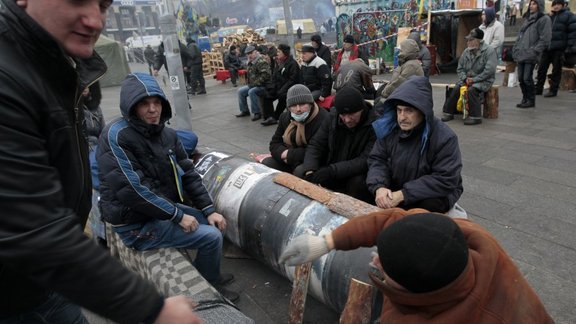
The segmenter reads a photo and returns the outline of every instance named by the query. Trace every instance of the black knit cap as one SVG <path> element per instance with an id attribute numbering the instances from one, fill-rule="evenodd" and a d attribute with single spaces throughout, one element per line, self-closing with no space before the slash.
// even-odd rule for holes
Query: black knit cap
<path id="1" fill-rule="evenodd" d="M 349 43 L 354 44 L 355 42 L 354 37 L 350 34 L 349 34 L 345 36 L 343 40 L 344 43 Z"/>
<path id="2" fill-rule="evenodd" d="M 355 88 L 350 86 L 347 86 L 339 90 L 338 90 L 334 99 L 333 105 L 339 114 L 348 114 L 356 112 L 365 109 L 366 105 L 364 98 L 361 92 Z"/>
<path id="3" fill-rule="evenodd" d="M 408 216 L 392 224 L 380 233 L 377 240 L 378 253 L 383 269 L 390 278 L 408 290 L 414 293 L 424 293 L 434 291 L 444 287 L 457 279 L 464 270 L 468 261 L 468 246 L 463 234 L 459 227 L 452 219 L 445 215 L 430 213 L 422 213 Z"/>
<path id="4" fill-rule="evenodd" d="M 315 35 L 312 35 L 310 40 L 320 44 L 322 41 L 321 36 L 317 34 L 313 34 Z"/>
<path id="5" fill-rule="evenodd" d="M 278 50 L 280 50 L 285 56 L 289 56 L 290 54 L 291 47 L 289 45 L 285 44 L 279 44 L 278 46 Z"/>

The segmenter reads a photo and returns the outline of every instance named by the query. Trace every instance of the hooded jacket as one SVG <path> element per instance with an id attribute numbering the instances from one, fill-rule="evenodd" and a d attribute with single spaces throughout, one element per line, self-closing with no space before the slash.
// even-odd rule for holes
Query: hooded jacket
<path id="1" fill-rule="evenodd" d="M 458 62 L 457 72 L 459 80 L 458 87 L 466 83 L 466 79 L 470 77 L 474 81 L 472 86 L 483 92 L 487 92 L 494 83 L 497 64 L 498 61 L 495 49 L 488 45 L 483 41 L 481 41 L 478 49 L 472 51 L 470 48 L 466 48 L 462 54 Z"/>
<path id="2" fill-rule="evenodd" d="M 429 76 L 430 68 L 432 65 L 432 61 L 430 52 L 428 48 L 422 44 L 422 43 L 419 32 L 411 32 L 408 38 L 413 40 L 417 43 L 420 50 L 418 57 L 418 60 L 420 60 L 422 65 L 423 73 L 424 71 L 424 76 L 428 77 Z"/>
<path id="3" fill-rule="evenodd" d="M 528 323 L 549 324 L 554 323 L 537 295 L 511 259 L 493 236 L 482 227 L 466 219 L 453 219 L 462 231 L 467 242 L 469 251 L 468 263 L 462 273 L 455 281 L 440 289 L 425 293 L 414 293 L 393 288 L 372 274 L 369 275 L 376 286 L 384 296 L 380 319 L 380 323 L 426 323 L 430 324 L 459 323 L 482 323 L 521 324 Z M 414 209 L 406 211 L 398 208 L 393 208 L 353 218 L 331 232 L 336 250 L 351 250 L 361 247 L 371 247 L 375 245 L 380 232 L 402 218 L 413 214 L 426 213 L 424 209 Z"/>
<path id="4" fill-rule="evenodd" d="M 424 72 L 421 63 L 417 59 L 420 52 L 418 45 L 414 40 L 406 39 L 400 45 L 399 60 L 400 64 L 394 71 L 390 81 L 383 90 L 381 94 L 382 98 L 388 98 L 393 92 L 397 88 L 411 76 L 424 76 Z"/>
<path id="5" fill-rule="evenodd" d="M 2 0 L 0 13 L 0 105 L 2 113 L 0 120 L 0 210 L 0 322 L 3 317 L 28 311 L 44 302 L 51 291 L 56 292 L 77 304 L 117 322 L 134 323 L 154 320 L 162 307 L 164 301 L 151 284 L 125 269 L 105 251 L 96 245 L 84 235 L 83 231 L 91 205 L 91 186 L 87 145 L 81 129 L 83 116 L 80 101 L 82 90 L 102 77 L 106 69 L 103 61 L 95 52 L 89 59 L 71 59 L 55 39 L 11 0 Z"/>
<path id="6" fill-rule="evenodd" d="M 543 0 L 538 0 L 537 2 L 539 11 L 535 14 L 531 15 L 529 10 L 525 13 L 523 22 L 513 48 L 513 54 L 514 60 L 518 63 L 537 63 L 540 59 L 542 52 L 548 48 L 551 40 L 551 21 L 549 16 L 544 14 L 544 5 Z"/>
<path id="7" fill-rule="evenodd" d="M 178 225 L 185 213 L 175 205 L 179 203 L 189 205 L 201 210 L 206 217 L 215 210 L 211 199 L 177 135 L 173 129 L 165 127 L 165 123 L 171 118 L 172 114 L 170 105 L 154 78 L 147 74 L 135 73 L 127 76 L 122 85 L 120 97 L 120 106 L 122 117 L 110 123 L 104 130 L 100 138 L 97 153 L 101 196 L 100 203 L 103 219 L 114 225 L 140 224 L 155 219 L 171 220 Z M 161 120 L 159 125 L 147 124 L 136 117 L 134 110 L 138 102 L 149 96 L 160 97 L 162 104 Z"/>
<path id="8" fill-rule="evenodd" d="M 334 89 L 337 91 L 346 86 L 350 86 L 355 88 L 363 94 L 365 98 L 373 98 L 376 92 L 372 80 L 372 71 L 361 59 L 355 59 L 357 60 L 343 62 L 339 70 L 335 76 Z"/>
<path id="9" fill-rule="evenodd" d="M 457 135 L 444 123 L 433 115 L 432 87 L 426 77 L 412 77 L 400 86 L 384 103 L 384 113 L 382 117 L 373 123 L 377 139 L 367 161 L 369 167 L 366 182 L 369 189 L 373 194 L 381 187 L 387 188 L 393 191 L 402 190 L 405 204 L 409 205 L 421 200 L 429 198 L 447 198 L 450 208 L 457 202 L 463 191 L 461 174 L 462 164 Z M 423 122 L 409 133 L 402 131 L 398 125 L 396 107 L 400 102 L 418 109 L 425 117 Z"/>
<path id="10" fill-rule="evenodd" d="M 490 46 L 495 50 L 501 47 L 503 44 L 505 36 L 505 28 L 503 24 L 496 19 L 496 15 L 494 7 L 489 7 L 484 10 L 485 16 L 485 23 L 481 24 L 479 28 L 484 32 L 484 38 L 483 36 L 484 43 Z"/>
<path id="11" fill-rule="evenodd" d="M 569 28 L 570 20 L 574 15 L 566 8 L 562 8 L 557 12 L 551 12 L 550 16 L 551 22 L 551 40 L 547 50 L 552 51 L 564 51 L 567 46 L 567 42 L 569 35 Z"/>

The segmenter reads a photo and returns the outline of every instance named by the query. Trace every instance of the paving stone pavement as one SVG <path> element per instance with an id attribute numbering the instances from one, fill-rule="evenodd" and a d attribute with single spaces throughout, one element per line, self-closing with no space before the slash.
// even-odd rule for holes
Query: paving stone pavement
<path id="1" fill-rule="evenodd" d="M 576 323 L 576 166 L 576 94 L 562 91 L 554 98 L 537 97 L 535 110 L 514 108 L 521 98 L 520 88 L 499 87 L 500 105 L 498 119 L 484 119 L 481 125 L 465 127 L 459 117 L 448 123 L 458 135 L 464 165 L 463 170 L 464 192 L 459 202 L 467 211 L 471 219 L 490 230 L 511 256 L 537 292 L 556 323 Z M 238 111 L 236 89 L 229 83 L 223 84 L 206 77 L 208 95 L 191 96 L 193 130 L 199 135 L 199 143 L 203 151 L 216 150 L 247 158 L 251 152 L 267 153 L 269 140 L 275 130 L 274 126 L 265 127 L 247 118 L 234 118 Z M 230 286 L 242 293 L 238 307 L 258 323 L 286 323 L 291 283 L 257 261 L 241 256 L 237 258 L 223 258 L 223 270 L 234 273 L 238 279 Z M 338 314 L 309 296 L 306 308 L 304 323 L 338 323 Z M 103 88 L 102 109 L 107 120 L 119 115 L 119 87 Z M 442 85 L 456 81 L 456 74 L 444 74 L 430 78 L 434 86 L 435 114 L 440 117 L 445 91 Z M 131 64 L 132 71 L 148 71 L 144 65 Z M 502 83 L 503 73 L 497 73 L 496 84 Z"/>

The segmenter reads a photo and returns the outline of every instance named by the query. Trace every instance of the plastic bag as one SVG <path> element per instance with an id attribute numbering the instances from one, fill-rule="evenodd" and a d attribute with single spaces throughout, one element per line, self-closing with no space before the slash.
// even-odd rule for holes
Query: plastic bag
<path id="1" fill-rule="evenodd" d="M 460 95 L 457 104 L 457 111 L 459 112 L 463 112 L 463 107 L 465 107 L 465 95 L 467 90 L 467 86 L 465 85 L 460 87 Z"/>

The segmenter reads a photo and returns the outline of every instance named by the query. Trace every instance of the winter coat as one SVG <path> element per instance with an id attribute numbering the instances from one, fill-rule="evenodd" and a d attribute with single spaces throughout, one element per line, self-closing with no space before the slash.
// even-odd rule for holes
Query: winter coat
<path id="1" fill-rule="evenodd" d="M 355 88 L 365 95 L 365 98 L 371 96 L 371 100 L 376 92 L 372 80 L 372 70 L 361 60 L 355 59 L 357 60 L 343 62 L 335 77 L 334 88 L 337 91 L 346 86 L 350 86 Z"/>
<path id="2" fill-rule="evenodd" d="M 563 8 L 556 12 L 551 12 L 551 40 L 547 50 L 551 51 L 564 51 L 567 46 L 567 41 L 569 34 L 569 27 L 570 21 L 573 15 L 567 8 Z"/>
<path id="3" fill-rule="evenodd" d="M 353 45 L 350 50 L 350 54 L 348 58 L 348 60 L 354 60 L 358 58 L 362 59 L 365 63 L 367 65 L 369 65 L 368 57 L 368 53 L 363 49 L 362 49 L 357 45 Z M 339 69 L 342 62 L 342 58 L 345 50 L 342 48 L 339 52 L 333 67 L 333 73 L 337 73 Z"/>
<path id="4" fill-rule="evenodd" d="M 458 87 L 465 84 L 467 78 L 472 78 L 473 82 L 473 87 L 478 89 L 483 92 L 487 92 L 494 83 L 497 64 L 498 62 L 496 51 L 492 47 L 481 41 L 479 48 L 475 50 L 473 50 L 466 48 L 462 54 L 458 62 L 457 72 L 459 80 L 457 85 Z"/>
<path id="5" fill-rule="evenodd" d="M 418 60 L 420 60 L 424 74 L 424 76 L 428 77 L 432 63 L 431 55 L 428 48 L 423 44 L 422 43 L 419 32 L 412 32 L 408 37 L 408 39 L 412 39 L 412 40 L 416 41 L 420 49 L 419 55 L 418 56 Z"/>
<path id="6" fill-rule="evenodd" d="M 248 73 L 247 71 L 248 79 L 248 85 L 250 88 L 257 87 L 264 87 L 270 82 L 271 78 L 271 73 L 270 64 L 259 54 L 254 60 L 248 63 Z"/>
<path id="7" fill-rule="evenodd" d="M 150 47 L 146 47 L 146 48 L 144 51 L 144 56 L 147 64 L 154 64 L 156 52 Z"/>
<path id="8" fill-rule="evenodd" d="M 381 94 L 381 98 L 388 98 L 393 92 L 397 88 L 411 76 L 424 76 L 424 72 L 420 63 L 417 59 L 420 51 L 416 42 L 412 40 L 408 39 L 400 44 L 399 60 L 401 58 L 404 62 L 395 69 L 393 73 L 390 81 L 383 90 Z"/>
<path id="9" fill-rule="evenodd" d="M 540 59 L 542 52 L 548 48 L 551 40 L 551 21 L 549 16 L 543 13 L 544 7 L 543 0 L 538 0 L 539 12 L 531 16 L 528 10 L 521 27 L 517 38 L 513 48 L 513 54 L 514 60 L 518 63 L 537 63 Z"/>
<path id="10" fill-rule="evenodd" d="M 289 111 L 284 111 L 280 116 L 278 122 L 278 126 L 269 144 L 269 149 L 273 158 L 279 162 L 283 162 L 281 156 L 284 151 L 288 149 L 287 158 L 287 164 L 294 168 L 302 163 L 304 160 L 307 145 L 288 147 L 283 138 L 284 133 L 289 125 L 293 120 Z M 320 128 L 329 115 L 327 110 L 319 108 L 315 103 L 313 109 L 318 110 L 318 113 L 314 119 L 305 122 L 305 138 L 307 143 L 310 143 L 312 138 Z M 292 143 L 296 143 L 296 132 L 293 132 L 292 137 Z"/>
<path id="11" fill-rule="evenodd" d="M 323 97 L 328 97 L 331 93 L 332 83 L 332 79 L 330 71 L 328 66 L 324 60 L 317 56 L 313 56 L 315 57 L 309 62 L 303 62 L 300 68 L 301 74 L 301 81 L 310 91 L 321 90 Z"/>
<path id="12" fill-rule="evenodd" d="M 504 41 L 505 35 L 505 29 L 504 25 L 500 22 L 495 19 L 487 26 L 483 24 L 479 27 L 484 33 L 483 42 L 490 46 L 495 50 L 502 47 Z"/>
<path id="13" fill-rule="evenodd" d="M 155 57 L 153 69 L 159 71 L 164 65 L 168 73 L 168 66 L 166 61 L 164 43 L 163 45 L 163 41 L 158 48 Z M 190 53 L 186 46 L 179 41 L 178 40 L 180 54 L 181 58 L 182 67 L 191 68 L 192 64 Z"/>
<path id="14" fill-rule="evenodd" d="M 376 286 L 384 296 L 380 318 L 380 323 L 425 323 L 429 324 L 454 323 L 529 323 L 550 324 L 554 323 L 538 296 L 510 257 L 498 242 L 486 229 L 466 219 L 456 218 L 455 221 L 463 233 L 468 246 L 468 263 L 460 276 L 451 283 L 440 289 L 425 293 L 414 293 L 394 288 L 372 274 L 369 275 Z M 422 209 L 412 209 L 407 211 L 397 208 L 392 208 L 362 216 L 357 216 L 335 229 L 331 234 L 336 250 L 351 250 L 361 247 L 370 247 L 375 246 L 380 232 L 397 221 L 409 215 L 427 212 Z"/>
<path id="15" fill-rule="evenodd" d="M 190 56 L 189 58 L 190 62 L 189 65 L 202 65 L 203 61 L 203 59 L 202 54 L 198 46 L 195 42 L 191 42 L 187 44 L 187 48 Z"/>
<path id="16" fill-rule="evenodd" d="M 175 205 L 178 203 L 192 206 L 202 211 L 206 217 L 215 211 L 213 203 L 201 180 L 178 137 L 175 130 L 165 127 L 165 123 L 172 117 L 171 108 L 163 92 L 156 83 L 141 77 L 139 72 L 128 76 L 123 83 L 120 98 L 120 108 L 122 117 L 110 123 L 101 134 L 96 156 L 98 160 L 101 198 L 100 203 L 103 219 L 114 225 L 144 223 L 154 219 L 170 220 L 178 224 L 185 213 Z M 161 121 L 159 125 L 147 124 L 136 117 L 134 111 L 137 103 L 148 96 L 158 96 L 162 102 Z"/>
<path id="17" fill-rule="evenodd" d="M 405 204 L 410 205 L 418 201 L 431 198 L 446 198 L 450 207 L 457 202 L 463 191 L 461 172 L 462 164 L 457 135 L 447 125 L 434 116 L 432 97 L 432 89 L 427 77 L 412 77 L 400 86 L 384 103 L 384 116 L 373 124 L 378 138 L 368 158 L 368 164 L 369 168 L 366 181 L 369 190 L 374 194 L 380 188 L 386 188 L 392 191 L 402 190 Z M 409 134 L 401 130 L 397 121 L 396 106 L 399 100 L 418 109 L 425 117 L 424 121 Z"/>
<path id="18" fill-rule="evenodd" d="M 288 56 L 285 61 L 280 64 L 276 64 L 272 77 L 273 86 L 276 96 L 286 96 L 288 89 L 292 86 L 296 84 L 300 83 L 300 66 L 292 56 Z"/>
<path id="19" fill-rule="evenodd" d="M 570 19 L 568 27 L 567 44 L 566 50 L 565 52 L 572 55 L 576 55 L 576 14 L 572 13 L 572 15 Z"/>
<path id="20" fill-rule="evenodd" d="M 228 69 L 234 68 L 234 69 L 238 70 L 242 68 L 242 64 L 238 56 L 238 55 L 227 52 L 229 53 L 226 53 L 224 60 L 225 67 Z"/>
<path id="21" fill-rule="evenodd" d="M 317 56 L 318 56 L 324 60 L 330 69 L 331 69 L 332 65 L 332 55 L 330 50 L 329 47 L 322 43 L 321 43 L 316 51 Z"/>
<path id="22" fill-rule="evenodd" d="M 344 125 L 340 119 L 336 109 L 332 109 L 327 119 L 314 136 L 310 144 L 308 145 L 302 167 L 304 171 L 316 171 L 322 167 L 329 166 L 335 179 L 346 179 L 356 175 L 366 174 L 367 168 L 367 164 L 366 160 L 375 140 L 375 134 L 370 124 L 376 119 L 376 115 L 371 105 L 367 103 L 360 122 L 354 129 L 349 129 Z"/>
<path id="23" fill-rule="evenodd" d="M 83 116 L 79 104 L 82 90 L 102 77 L 106 70 L 105 63 L 95 51 L 89 59 L 70 59 L 56 40 L 13 1 L 2 1 L 0 12 L 0 103 L 2 114 L 0 121 L 0 185 L 0 211 L 0 318 L 29 311 L 43 303 L 52 291 L 64 296 L 73 303 L 93 311 L 116 322 L 127 323 L 152 322 L 158 314 L 163 304 L 163 299 L 152 285 L 124 268 L 110 257 L 109 253 L 89 240 L 83 232 L 91 206 L 92 191 L 88 161 L 88 148 L 81 129 Z"/>

